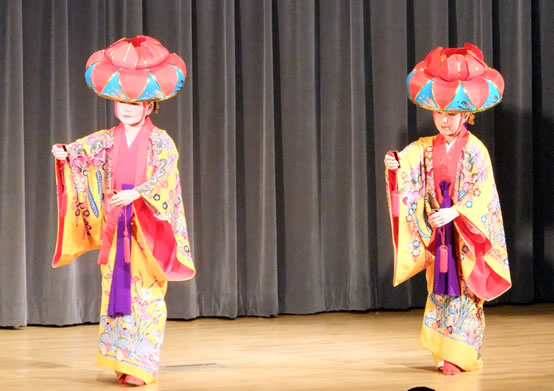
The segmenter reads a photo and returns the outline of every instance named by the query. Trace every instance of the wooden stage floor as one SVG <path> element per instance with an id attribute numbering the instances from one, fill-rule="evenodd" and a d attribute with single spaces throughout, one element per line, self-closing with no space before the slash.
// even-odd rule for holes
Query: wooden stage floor
<path id="1" fill-rule="evenodd" d="M 483 349 L 484 368 L 480 371 L 449 377 L 440 374 L 433 369 L 431 355 L 418 345 L 422 309 L 402 312 L 336 313 L 302 316 L 280 316 L 272 319 L 240 318 L 236 320 L 202 319 L 191 321 L 171 321 L 167 324 L 165 341 L 162 350 L 161 377 L 158 383 L 140 388 L 144 390 L 405 390 L 418 386 L 426 386 L 436 390 L 465 391 L 521 390 L 525 391 L 554 390 L 554 303 L 528 306 L 502 306 L 485 309 L 487 325 Z M 117 384 L 112 372 L 96 366 L 97 324 L 67 327 L 30 327 L 20 330 L 0 329 L 0 390 L 120 390 L 128 387 Z"/>

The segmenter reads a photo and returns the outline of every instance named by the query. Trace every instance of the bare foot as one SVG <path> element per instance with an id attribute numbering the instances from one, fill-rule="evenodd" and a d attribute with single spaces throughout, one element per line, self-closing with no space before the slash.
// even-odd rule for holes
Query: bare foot
<path id="1" fill-rule="evenodd" d="M 145 382 L 142 380 L 136 377 L 130 375 L 126 375 L 124 380 L 125 384 L 127 384 L 137 386 L 141 386 L 145 385 Z"/>
<path id="2" fill-rule="evenodd" d="M 462 372 L 461 368 L 450 362 L 445 360 L 443 366 L 440 368 L 444 375 L 454 375 L 458 374 Z"/>

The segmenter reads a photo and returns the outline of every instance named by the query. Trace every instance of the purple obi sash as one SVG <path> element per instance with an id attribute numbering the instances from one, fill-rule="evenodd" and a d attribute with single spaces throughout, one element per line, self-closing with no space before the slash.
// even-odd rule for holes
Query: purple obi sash
<path id="1" fill-rule="evenodd" d="M 435 257 L 433 293 L 439 295 L 460 296 L 460 286 L 458 276 L 457 265 L 453 255 L 454 237 L 454 223 L 450 222 L 436 231 L 436 244 Z M 449 191 L 450 181 L 441 181 L 439 184 L 443 197 L 440 208 L 450 208 L 452 205 L 452 199 L 450 198 Z M 443 243 L 448 247 L 448 268 L 446 273 L 440 273 L 440 248 Z"/>
<path id="2" fill-rule="evenodd" d="M 116 244 L 116 252 L 113 271 L 109 302 L 108 313 L 109 317 L 116 317 L 131 314 L 131 265 L 130 252 L 132 205 L 122 206 L 122 210 L 118 220 Z M 133 189 L 133 185 L 123 184 L 123 190 Z M 129 240 L 127 250 L 125 252 L 125 241 Z M 126 254 L 130 259 L 125 260 Z"/>

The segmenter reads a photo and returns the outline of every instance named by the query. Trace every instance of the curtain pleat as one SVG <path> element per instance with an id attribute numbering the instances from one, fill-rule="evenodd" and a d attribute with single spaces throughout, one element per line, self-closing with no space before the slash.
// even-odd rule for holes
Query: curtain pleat
<path id="1" fill-rule="evenodd" d="M 23 112 L 24 87 L 23 82 L 23 10 L 22 1 L 0 2 L 0 54 L 0 79 L 2 83 L 0 90 L 1 123 L 0 141 L 2 168 L 0 172 L 0 182 L 2 189 L 0 196 L 0 245 L 2 257 L 0 264 L 0 326 L 18 326 L 27 324 L 28 319 L 27 312 L 28 303 L 27 286 L 27 258 L 26 243 L 27 239 L 25 217 L 26 213 L 25 158 L 24 132 L 25 124 Z"/>

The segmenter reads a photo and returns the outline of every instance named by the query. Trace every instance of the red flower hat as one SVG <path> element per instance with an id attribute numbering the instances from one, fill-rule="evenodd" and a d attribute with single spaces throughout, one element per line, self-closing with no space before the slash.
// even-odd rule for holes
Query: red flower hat
<path id="1" fill-rule="evenodd" d="M 139 34 L 136 38 L 129 39 L 123 38 L 109 46 L 107 49 L 98 51 L 92 54 L 88 60 L 86 66 L 85 78 L 89 87 L 101 97 L 126 102 L 142 102 L 166 100 L 175 96 L 183 86 L 186 74 L 186 67 L 184 62 L 178 55 L 171 53 L 156 39 Z"/>
<path id="2" fill-rule="evenodd" d="M 416 104 L 428 110 L 448 112 L 477 112 L 486 110 L 501 102 L 504 88 L 504 81 L 500 73 L 494 69 L 487 66 L 483 58 L 483 54 L 479 48 L 467 42 L 463 48 L 447 48 L 439 47 L 431 51 L 423 61 L 416 65 L 407 78 L 407 83 L 409 99 Z"/>

